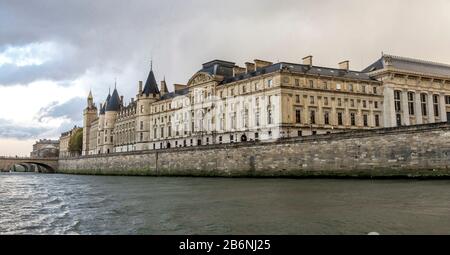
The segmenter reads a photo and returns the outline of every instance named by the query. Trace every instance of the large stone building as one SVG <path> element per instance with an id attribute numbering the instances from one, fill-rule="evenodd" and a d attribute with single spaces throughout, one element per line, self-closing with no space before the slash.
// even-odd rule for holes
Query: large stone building
<path id="1" fill-rule="evenodd" d="M 79 153 L 74 152 L 70 151 L 69 147 L 70 141 L 74 134 L 82 128 L 75 126 L 72 129 L 66 132 L 62 133 L 60 138 L 59 141 L 59 157 L 61 158 L 65 158 L 70 157 L 79 156 Z"/>
<path id="2" fill-rule="evenodd" d="M 252 63 L 245 63 L 245 68 L 239 67 L 231 62 L 216 60 L 203 64 L 202 69 L 195 74 L 186 85 L 175 84 L 174 92 L 169 92 L 165 80 L 158 86 L 152 69 L 144 86 L 139 82 L 136 100 L 125 106 L 116 88 L 101 106 L 98 115 L 91 94 L 88 99 L 88 106 L 84 113 L 85 126 L 83 154 L 95 154 L 139 150 L 143 150 L 220 143 L 229 143 L 253 140 L 270 140 L 286 137 L 334 132 L 346 129 L 365 129 L 381 127 L 382 107 L 383 101 L 381 83 L 364 73 L 350 70 L 347 61 L 340 63 L 339 68 L 329 68 L 313 66 L 311 56 L 304 58 L 302 64 L 287 63 L 283 62 L 274 64 L 266 61 L 256 60 Z"/>
<path id="3" fill-rule="evenodd" d="M 363 72 L 367 72 L 372 77 L 383 83 L 384 97 L 384 126 L 391 127 L 405 125 L 422 124 L 440 122 L 444 122 L 450 119 L 450 65 L 443 64 L 420 60 L 383 54 L 381 58 L 373 64 L 366 68 Z"/>
<path id="4" fill-rule="evenodd" d="M 245 63 L 245 67 L 240 67 L 232 62 L 216 60 L 203 64 L 201 69 L 191 77 L 186 85 L 174 84 L 174 91 L 170 92 L 164 79 L 158 87 L 152 67 L 145 83 L 139 81 L 136 99 L 125 105 L 116 88 L 97 109 L 93 102 L 92 93 L 88 96 L 87 107 L 84 111 L 83 155 L 192 146 L 220 143 L 230 143 L 260 140 L 266 141 L 288 137 L 320 134 L 352 129 L 369 129 L 387 126 L 404 125 L 446 121 L 450 98 L 449 81 L 444 78 L 450 76 L 450 66 L 384 55 L 381 59 L 363 71 L 351 71 L 347 60 L 339 63 L 336 68 L 313 66 L 312 56 L 304 57 L 302 63 L 273 63 L 261 60 Z M 414 96 L 414 114 L 404 112 L 408 109 L 407 90 L 421 96 L 427 92 L 426 110 L 418 99 Z M 425 109 L 427 114 L 416 115 L 419 109 Z M 435 95 L 439 95 L 436 114 Z M 400 103 L 398 103 L 398 91 L 402 91 L 400 95 Z"/>
<path id="5" fill-rule="evenodd" d="M 38 157 L 42 158 L 57 157 L 59 156 L 59 142 L 58 140 L 40 139 L 34 144 L 33 145 L 33 149 L 31 153 L 30 152 L 30 157 Z"/>

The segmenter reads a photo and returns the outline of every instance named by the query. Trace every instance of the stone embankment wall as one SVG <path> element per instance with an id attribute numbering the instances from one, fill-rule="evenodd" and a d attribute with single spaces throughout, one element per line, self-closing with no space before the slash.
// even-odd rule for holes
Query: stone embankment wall
<path id="1" fill-rule="evenodd" d="M 59 160 L 59 172 L 66 173 L 89 174 L 127 175 L 178 176 L 208 176 L 247 177 L 253 176 L 266 177 L 312 177 L 316 176 L 327 177 L 440 177 L 445 176 L 450 177 L 450 123 L 437 123 L 432 124 L 394 128 L 388 128 L 365 131 L 354 131 L 336 134 L 321 135 L 287 139 L 271 142 L 203 146 L 153 151 L 146 151 L 75 158 Z"/>

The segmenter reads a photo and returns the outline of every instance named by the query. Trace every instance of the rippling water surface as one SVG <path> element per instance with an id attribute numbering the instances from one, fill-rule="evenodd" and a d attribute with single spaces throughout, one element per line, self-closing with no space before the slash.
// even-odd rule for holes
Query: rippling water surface
<path id="1" fill-rule="evenodd" d="M 450 181 L 430 181 L 396 180 L 389 181 L 351 180 L 249 179 L 146 177 L 119 177 L 18 173 L 1 173 L 0 178 L 0 234 L 365 234 L 374 231 L 384 234 L 450 234 Z"/>

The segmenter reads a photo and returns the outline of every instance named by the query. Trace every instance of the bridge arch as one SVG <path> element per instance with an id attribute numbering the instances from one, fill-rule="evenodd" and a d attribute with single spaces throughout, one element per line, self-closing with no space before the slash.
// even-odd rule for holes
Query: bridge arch
<path id="1" fill-rule="evenodd" d="M 38 166 L 37 168 L 38 172 L 45 173 L 54 173 L 57 171 L 58 165 L 58 158 L 14 158 L 0 157 L 0 170 L 5 171 L 10 171 L 14 166 L 15 165 L 20 165 L 32 171 L 33 167 L 33 165 Z"/>
<path id="2" fill-rule="evenodd" d="M 53 167 L 49 165 L 44 163 L 38 162 L 28 161 L 30 162 L 24 162 L 22 163 L 40 166 L 38 168 L 38 172 L 41 173 L 54 173 L 57 171 Z"/>

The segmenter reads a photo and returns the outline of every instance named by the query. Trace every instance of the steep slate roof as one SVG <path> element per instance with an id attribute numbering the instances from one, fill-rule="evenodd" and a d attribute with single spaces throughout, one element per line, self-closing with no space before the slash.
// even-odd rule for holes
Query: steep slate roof
<path id="1" fill-rule="evenodd" d="M 109 93 L 105 101 L 105 102 L 100 109 L 100 115 L 101 115 L 105 114 L 106 106 L 108 103 L 111 97 L 110 93 Z"/>
<path id="2" fill-rule="evenodd" d="M 170 92 L 166 94 L 165 94 L 162 96 L 161 97 L 162 100 L 172 98 L 179 96 L 188 94 L 189 90 L 188 88 L 184 88 L 184 89 L 176 91 Z"/>
<path id="3" fill-rule="evenodd" d="M 156 80 L 153 72 L 151 67 L 151 69 L 144 87 L 142 94 L 148 95 L 153 94 L 158 94 L 160 93 L 158 88 Z"/>
<path id="4" fill-rule="evenodd" d="M 289 63 L 285 62 L 282 62 L 274 64 L 261 68 L 260 68 L 253 72 L 240 74 L 235 77 L 231 75 L 225 78 L 222 82 L 222 84 L 225 84 L 261 75 L 276 72 L 282 69 L 298 73 L 316 75 L 332 77 L 352 79 L 364 81 L 377 81 L 364 72 L 350 70 L 348 71 L 335 68 L 322 67 L 316 66 L 312 66 L 300 64 Z M 210 73 L 211 75 L 214 73 Z"/>
<path id="5" fill-rule="evenodd" d="M 106 111 L 117 111 L 119 110 L 121 105 L 120 101 L 120 97 L 119 96 L 116 88 L 115 88 L 111 97 L 108 102 L 106 106 Z"/>
<path id="6" fill-rule="evenodd" d="M 400 70 L 413 72 L 418 73 L 422 73 L 441 76 L 445 76 L 450 77 L 450 65 L 421 60 L 391 55 L 383 54 L 381 58 L 374 63 L 363 70 L 363 72 L 371 72 L 383 69 L 389 67 Z"/>

